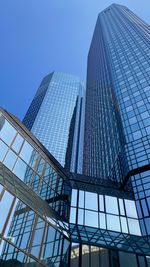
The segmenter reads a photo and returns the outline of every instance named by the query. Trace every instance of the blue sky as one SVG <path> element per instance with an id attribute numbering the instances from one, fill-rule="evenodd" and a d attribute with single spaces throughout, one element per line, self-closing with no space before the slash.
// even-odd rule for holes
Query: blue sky
<path id="1" fill-rule="evenodd" d="M 115 1 L 106 0 L 0 0 L 0 88 L 1 96 L 0 101 L 0 105 L 17 116 L 22 119 L 43 77 L 53 70 L 66 72 L 72 74 L 78 75 L 84 80 L 86 76 L 86 65 L 87 55 L 92 36 L 98 13 Z M 123 0 L 114 2 L 126 5 L 134 12 L 150 24 L 150 0 Z"/>

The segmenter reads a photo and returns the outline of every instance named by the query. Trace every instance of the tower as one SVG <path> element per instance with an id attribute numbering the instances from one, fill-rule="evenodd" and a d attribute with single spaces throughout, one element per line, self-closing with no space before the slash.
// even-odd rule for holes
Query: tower
<path id="1" fill-rule="evenodd" d="M 85 90 L 83 84 L 78 77 L 71 75 L 59 72 L 53 72 L 45 77 L 42 81 L 32 102 L 23 120 L 24 125 L 28 128 L 49 151 L 59 162 L 63 167 L 74 172 L 82 172 L 83 135 L 84 119 L 84 98 Z"/>

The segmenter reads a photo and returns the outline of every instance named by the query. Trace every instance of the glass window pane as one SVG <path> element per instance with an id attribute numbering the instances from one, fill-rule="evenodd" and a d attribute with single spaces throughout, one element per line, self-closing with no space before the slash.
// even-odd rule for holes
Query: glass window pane
<path id="1" fill-rule="evenodd" d="M 30 144 L 25 141 L 20 153 L 20 157 L 28 164 L 30 163 L 32 152 L 33 152 L 33 148 Z"/>
<path id="2" fill-rule="evenodd" d="M 77 204 L 77 190 L 73 189 L 72 190 L 71 202 L 71 206 L 76 206 Z"/>
<path id="3" fill-rule="evenodd" d="M 82 267 L 89 267 L 89 254 L 90 256 L 89 252 L 90 254 L 89 250 L 89 246 L 85 245 L 82 245 Z"/>
<path id="4" fill-rule="evenodd" d="M 100 228 L 105 229 L 106 229 L 106 215 L 103 213 L 99 213 L 99 216 Z"/>
<path id="5" fill-rule="evenodd" d="M 7 218 L 9 212 L 14 198 L 9 192 L 5 191 L 5 192 L 0 202 L 0 234 L 2 231 Z"/>
<path id="6" fill-rule="evenodd" d="M 127 220 L 125 217 L 120 217 L 121 223 L 121 228 L 123 233 L 128 233 Z"/>
<path id="7" fill-rule="evenodd" d="M 146 263 L 145 262 L 144 256 L 138 256 L 139 267 L 146 267 Z"/>
<path id="8" fill-rule="evenodd" d="M 116 197 L 106 196 L 105 195 L 106 207 L 106 212 L 109 213 L 115 214 L 119 214 L 118 208 L 118 204 L 117 199 Z"/>
<path id="9" fill-rule="evenodd" d="M 107 214 L 106 217 L 107 215 L 107 229 L 109 230 L 116 231 L 120 232 L 121 231 L 120 226 L 119 216 L 116 216 Z"/>
<path id="10" fill-rule="evenodd" d="M 31 168 L 29 167 L 20 159 L 18 159 L 14 167 L 13 171 L 16 176 L 20 179 L 24 181 L 24 180 L 28 175 L 28 170 Z"/>
<path id="11" fill-rule="evenodd" d="M 70 223 L 76 223 L 76 208 L 71 208 L 70 213 Z"/>
<path id="12" fill-rule="evenodd" d="M 99 195 L 99 203 L 100 211 L 103 211 L 104 213 L 104 196 L 103 195 Z"/>
<path id="13" fill-rule="evenodd" d="M 0 116 L 0 137 L 3 141 L 4 140 L 5 143 L 9 145 L 11 144 L 17 132 L 13 126 L 2 116 Z"/>
<path id="14" fill-rule="evenodd" d="M 91 246 L 91 267 L 95 267 L 93 266 L 97 267 L 95 266 L 99 267 L 99 247 L 93 246 Z"/>
<path id="15" fill-rule="evenodd" d="M 78 267 L 79 261 L 79 244 L 75 243 L 72 243 L 71 248 L 71 258 L 70 267 Z"/>
<path id="16" fill-rule="evenodd" d="M 0 139 L 0 161 L 4 161 L 3 160 L 8 150 L 8 148 L 6 144 L 4 144 Z"/>
<path id="17" fill-rule="evenodd" d="M 119 203 L 120 213 L 121 215 L 125 215 L 125 212 L 124 208 L 123 199 L 119 199 Z"/>
<path id="18" fill-rule="evenodd" d="M 131 266 L 133 267 L 137 267 L 137 262 L 135 254 L 132 254 L 124 252 L 119 252 L 120 267 L 127 267 Z"/>
<path id="19" fill-rule="evenodd" d="M 6 156 L 4 160 L 4 162 L 5 166 L 7 166 L 11 171 L 17 158 L 17 155 L 12 151 L 10 149 Z"/>
<path id="20" fill-rule="evenodd" d="M 85 210 L 85 225 L 93 227 L 98 227 L 98 213 L 96 212 Z"/>
<path id="21" fill-rule="evenodd" d="M 128 218 L 127 221 L 128 219 L 129 230 L 130 234 L 137 235 L 141 235 L 140 226 L 139 225 L 139 221 L 135 219 L 132 219 Z"/>
<path id="22" fill-rule="evenodd" d="M 109 256 L 108 249 L 100 248 L 100 267 L 110 267 L 109 258 Z M 94 267 L 96 267 L 95 265 Z"/>
<path id="23" fill-rule="evenodd" d="M 147 267 L 150 267 L 150 256 L 146 256 Z"/>
<path id="24" fill-rule="evenodd" d="M 138 218 L 137 215 L 136 206 L 135 205 L 135 201 L 125 199 L 125 204 L 127 217 Z"/>
<path id="25" fill-rule="evenodd" d="M 22 136 L 19 134 L 18 133 L 14 141 L 12 146 L 13 150 L 15 150 L 16 153 L 18 153 L 24 140 Z"/>
<path id="26" fill-rule="evenodd" d="M 81 191 L 80 189 L 79 194 L 79 207 L 84 208 L 84 191 Z"/>
<path id="27" fill-rule="evenodd" d="M 85 208 L 87 209 L 96 210 L 97 212 L 98 208 L 97 194 L 89 192 L 85 192 Z"/>
<path id="28" fill-rule="evenodd" d="M 83 224 L 83 220 L 84 210 L 82 209 L 78 209 L 78 224 L 84 225 Z"/>

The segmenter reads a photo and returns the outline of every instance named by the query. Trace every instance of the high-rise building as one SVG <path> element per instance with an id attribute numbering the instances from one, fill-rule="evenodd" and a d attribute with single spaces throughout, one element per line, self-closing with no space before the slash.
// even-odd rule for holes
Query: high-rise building
<path id="1" fill-rule="evenodd" d="M 149 139 L 150 127 L 149 113 L 150 111 L 149 96 L 150 82 L 149 78 L 150 74 L 150 52 L 149 35 L 150 31 L 149 26 L 124 6 L 113 4 L 100 13 L 98 17 L 92 41 L 88 56 L 87 77 L 86 109 L 85 122 L 85 137 L 84 160 L 84 173 L 92 176 L 121 181 L 131 172 L 140 167 L 144 168 L 149 162 L 148 149 L 145 142 Z M 139 147 L 139 153 L 135 153 L 138 145 Z"/>
<path id="2" fill-rule="evenodd" d="M 149 79 L 150 71 L 150 61 L 149 26 L 140 19 L 124 6 L 113 4 L 99 14 L 88 57 L 86 102 L 84 98 L 84 91 L 79 79 L 60 73 L 52 73 L 44 79 L 23 121 L 29 130 L 25 128 L 23 124 L 12 115 L 2 109 L 0 111 L 0 245 L 0 266 L 5 267 L 117 267 L 150 267 L 150 141 L 149 135 L 150 121 L 150 83 Z M 59 131 L 61 138 L 61 128 L 63 129 L 61 143 L 56 132 Z M 82 168 L 82 156 L 84 174 L 77 174 Z M 83 139 L 84 119 L 85 114 L 85 131 Z M 86 106 L 84 115 L 84 105 Z"/>
<path id="3" fill-rule="evenodd" d="M 49 151 L 59 162 L 60 164 L 73 172 L 82 172 L 83 150 L 84 122 L 84 98 L 85 90 L 79 78 L 75 76 L 58 72 L 53 72 L 45 77 L 42 81 L 32 102 L 23 120 L 24 125 L 28 128 Z"/>

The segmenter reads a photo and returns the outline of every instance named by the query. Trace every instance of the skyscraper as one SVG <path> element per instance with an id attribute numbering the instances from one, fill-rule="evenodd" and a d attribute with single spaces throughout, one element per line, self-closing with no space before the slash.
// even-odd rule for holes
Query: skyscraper
<path id="1" fill-rule="evenodd" d="M 84 173 L 105 179 L 119 180 L 122 181 L 127 176 L 129 172 L 149 164 L 148 148 L 144 148 L 144 141 L 148 140 L 150 132 L 149 109 L 150 111 L 149 96 L 150 82 L 149 78 L 150 72 L 150 65 L 149 26 L 140 19 L 124 6 L 113 4 L 100 13 L 98 17 L 90 49 L 88 57 L 87 78 L 86 110 L 85 123 L 85 134 Z M 137 143 L 141 149 L 141 156 L 134 152 L 137 147 Z"/>
<path id="2" fill-rule="evenodd" d="M 150 105 L 149 101 L 150 93 L 150 65 L 149 26 L 132 13 L 129 9 L 123 6 L 113 4 L 99 14 L 88 57 L 86 101 L 78 78 L 60 73 L 52 73 L 44 79 L 24 119 L 24 123 L 32 133 L 25 128 L 14 116 L 1 109 L 0 114 L 0 233 L 1 240 L 0 247 L 1 254 L 0 266 L 7 267 L 121 267 L 150 267 L 150 146 L 149 129 Z M 60 133 L 64 126 L 61 143 L 54 129 Z M 82 156 L 84 174 L 77 174 L 78 170 L 82 167 Z M 85 114 L 85 131 L 83 139 L 84 119 Z M 50 153 L 56 144 L 57 149 Z M 41 144 L 34 136 L 40 139 Z M 54 152 L 58 161 L 54 158 Z M 68 169 L 75 173 L 69 173 Z M 84 102 L 86 107 L 84 112 Z"/>
<path id="3" fill-rule="evenodd" d="M 60 163 L 61 165 L 74 172 L 82 172 L 83 135 L 84 137 L 83 129 L 84 131 L 84 98 L 85 90 L 79 78 L 75 76 L 58 72 L 53 72 L 45 77 L 42 81 L 40 86 L 23 120 L 24 125 L 29 129 Z"/>
<path id="4" fill-rule="evenodd" d="M 87 92 L 86 98 L 85 133 L 84 166 L 84 172 L 89 175 L 98 177 L 102 179 L 109 179 L 119 181 L 123 189 L 129 186 L 133 188 L 135 197 L 141 218 L 141 226 L 144 234 L 150 234 L 150 219 L 146 218 L 149 216 L 150 183 L 148 182 L 150 158 L 150 101 L 149 97 L 150 93 L 150 53 L 149 26 L 140 19 L 127 8 L 120 5 L 113 4 L 100 13 L 98 17 L 90 49 L 88 57 Z M 143 216 L 141 213 L 141 208 L 143 211 Z"/>

